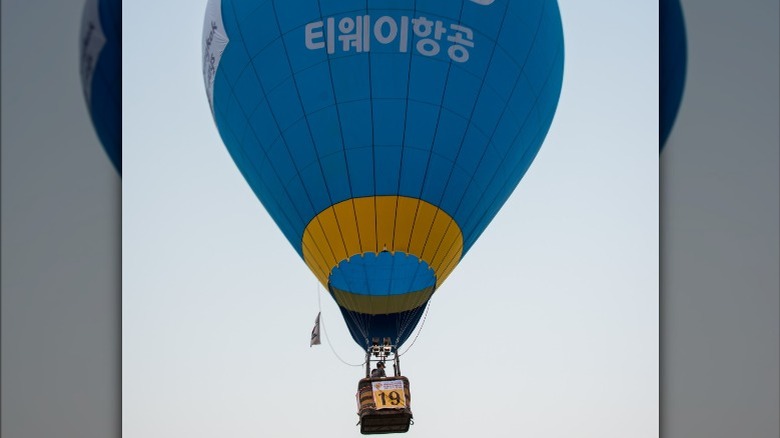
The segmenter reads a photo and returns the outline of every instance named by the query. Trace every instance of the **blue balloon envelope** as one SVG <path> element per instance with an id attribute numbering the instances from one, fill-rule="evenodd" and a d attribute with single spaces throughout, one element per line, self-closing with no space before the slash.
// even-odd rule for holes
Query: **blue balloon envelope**
<path id="1" fill-rule="evenodd" d="M 536 155 L 552 123 L 562 84 L 564 51 L 560 13 L 555 0 L 279 0 L 210 0 L 207 7 L 202 46 L 204 83 L 215 122 L 229 153 L 263 205 L 310 269 L 338 303 L 355 342 L 365 348 L 374 339 L 387 337 L 400 346 L 414 330 L 429 299 L 475 242 L 518 184 Z"/>
<path id="2" fill-rule="evenodd" d="M 661 0 L 659 6 L 659 123 L 660 148 L 663 149 L 676 119 L 682 98 L 685 83 L 687 58 L 686 37 L 683 14 L 679 0 Z"/>
<path id="3" fill-rule="evenodd" d="M 80 39 L 80 72 L 84 95 L 95 130 L 109 158 L 121 175 L 121 51 L 121 36 L 122 32 L 121 17 L 121 0 L 87 0 L 84 8 Z"/>

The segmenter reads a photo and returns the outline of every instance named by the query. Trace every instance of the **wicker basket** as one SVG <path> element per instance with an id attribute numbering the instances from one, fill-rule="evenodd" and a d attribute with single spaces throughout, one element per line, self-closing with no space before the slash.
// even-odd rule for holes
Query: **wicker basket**
<path id="1" fill-rule="evenodd" d="M 357 396 L 358 404 L 358 414 L 360 418 L 361 434 L 375 434 L 407 432 L 413 418 L 411 410 L 411 399 L 408 378 L 401 376 L 396 377 L 366 378 L 359 380 Z M 403 381 L 404 407 L 396 408 L 386 406 L 377 408 L 374 397 L 374 382 L 382 382 Z"/>

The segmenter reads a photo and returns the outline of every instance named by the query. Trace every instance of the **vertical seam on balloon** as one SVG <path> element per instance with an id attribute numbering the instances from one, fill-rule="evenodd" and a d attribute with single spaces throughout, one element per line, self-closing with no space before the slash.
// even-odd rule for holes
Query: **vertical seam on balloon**
<path id="1" fill-rule="evenodd" d="M 248 63 L 251 67 L 264 98 L 267 102 L 267 94 L 257 72 L 253 62 L 253 58 L 246 45 L 244 39 L 240 24 L 236 17 L 235 7 L 231 1 L 233 9 L 233 14 L 236 24 L 236 28 L 239 34 L 241 42 L 248 59 Z M 300 174 L 297 164 L 290 154 L 289 147 L 286 142 L 282 133 L 283 132 L 275 115 L 271 110 L 270 114 L 280 134 L 280 138 L 286 147 L 287 152 L 291 162 L 303 185 L 303 181 Z M 250 121 L 244 113 L 246 119 L 248 128 L 252 133 L 259 145 L 262 145 Z M 306 195 L 313 212 L 315 210 L 314 205 L 308 193 L 304 191 Z M 286 187 L 280 179 L 283 188 L 289 199 L 292 200 Z M 326 239 L 326 243 L 328 244 L 330 251 L 335 255 L 328 239 Z M 255 171 L 262 181 L 262 178 L 256 168 Z M 265 148 L 262 148 L 267 161 L 268 157 L 265 152 Z M 239 104 L 239 106 L 245 114 L 243 107 Z M 318 223 L 322 229 L 321 223 L 318 219 Z M 235 102 L 240 102 L 237 98 Z M 241 143 L 242 148 L 243 150 L 243 143 Z M 323 227 L 323 235 L 325 233 Z M 270 108 L 270 101 L 269 103 L 269 110 Z M 316 241 L 315 244 L 319 245 Z M 273 7 L 273 1 L 271 3 Z"/>

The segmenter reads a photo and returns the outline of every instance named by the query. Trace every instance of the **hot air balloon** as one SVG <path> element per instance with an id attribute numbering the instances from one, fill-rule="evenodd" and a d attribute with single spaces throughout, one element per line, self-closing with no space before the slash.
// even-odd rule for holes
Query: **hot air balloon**
<path id="1" fill-rule="evenodd" d="M 685 84 L 687 52 L 684 19 L 679 0 L 662 0 L 659 4 L 659 120 L 660 149 L 663 150 L 679 110 Z"/>
<path id="2" fill-rule="evenodd" d="M 121 0 L 87 0 L 84 7 L 80 37 L 80 73 L 84 95 L 95 130 L 107 154 L 117 171 L 121 174 L 121 42 Z"/>
<path id="3" fill-rule="evenodd" d="M 337 303 L 354 341 L 370 355 L 383 359 L 406 341 L 420 319 L 429 300 L 462 259 L 506 201 L 534 159 L 551 125 L 561 90 L 564 58 L 562 27 L 556 0 L 265 0 L 210 0 L 207 6 L 202 45 L 204 79 L 208 101 L 221 138 L 241 173 L 294 248 Z M 375 394 L 365 400 L 375 408 L 380 403 Z"/>

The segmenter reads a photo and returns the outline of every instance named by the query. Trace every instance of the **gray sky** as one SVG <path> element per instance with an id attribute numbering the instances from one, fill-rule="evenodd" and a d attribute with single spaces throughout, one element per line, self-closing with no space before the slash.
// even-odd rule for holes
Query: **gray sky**
<path id="1" fill-rule="evenodd" d="M 565 0 L 560 1 L 566 48 L 564 84 L 556 118 L 536 160 L 506 205 L 434 298 L 423 332 L 401 364 L 410 380 L 416 421 L 409 436 L 511 435 L 541 437 L 655 437 L 658 433 L 658 246 L 657 5 L 651 2 L 580 2 Z M 318 309 L 317 282 L 256 199 L 226 152 L 211 118 L 201 76 L 200 45 L 205 2 L 140 0 L 124 4 L 123 333 L 123 429 L 126 437 L 210 436 L 337 437 L 359 435 L 354 394 L 362 369 L 344 366 L 325 345 L 309 349 L 308 336 Z M 335 350 L 351 363 L 360 363 L 363 354 L 349 336 L 334 302 L 322 293 L 324 325 Z M 490 294 L 494 299 L 476 307 L 475 294 Z"/>

